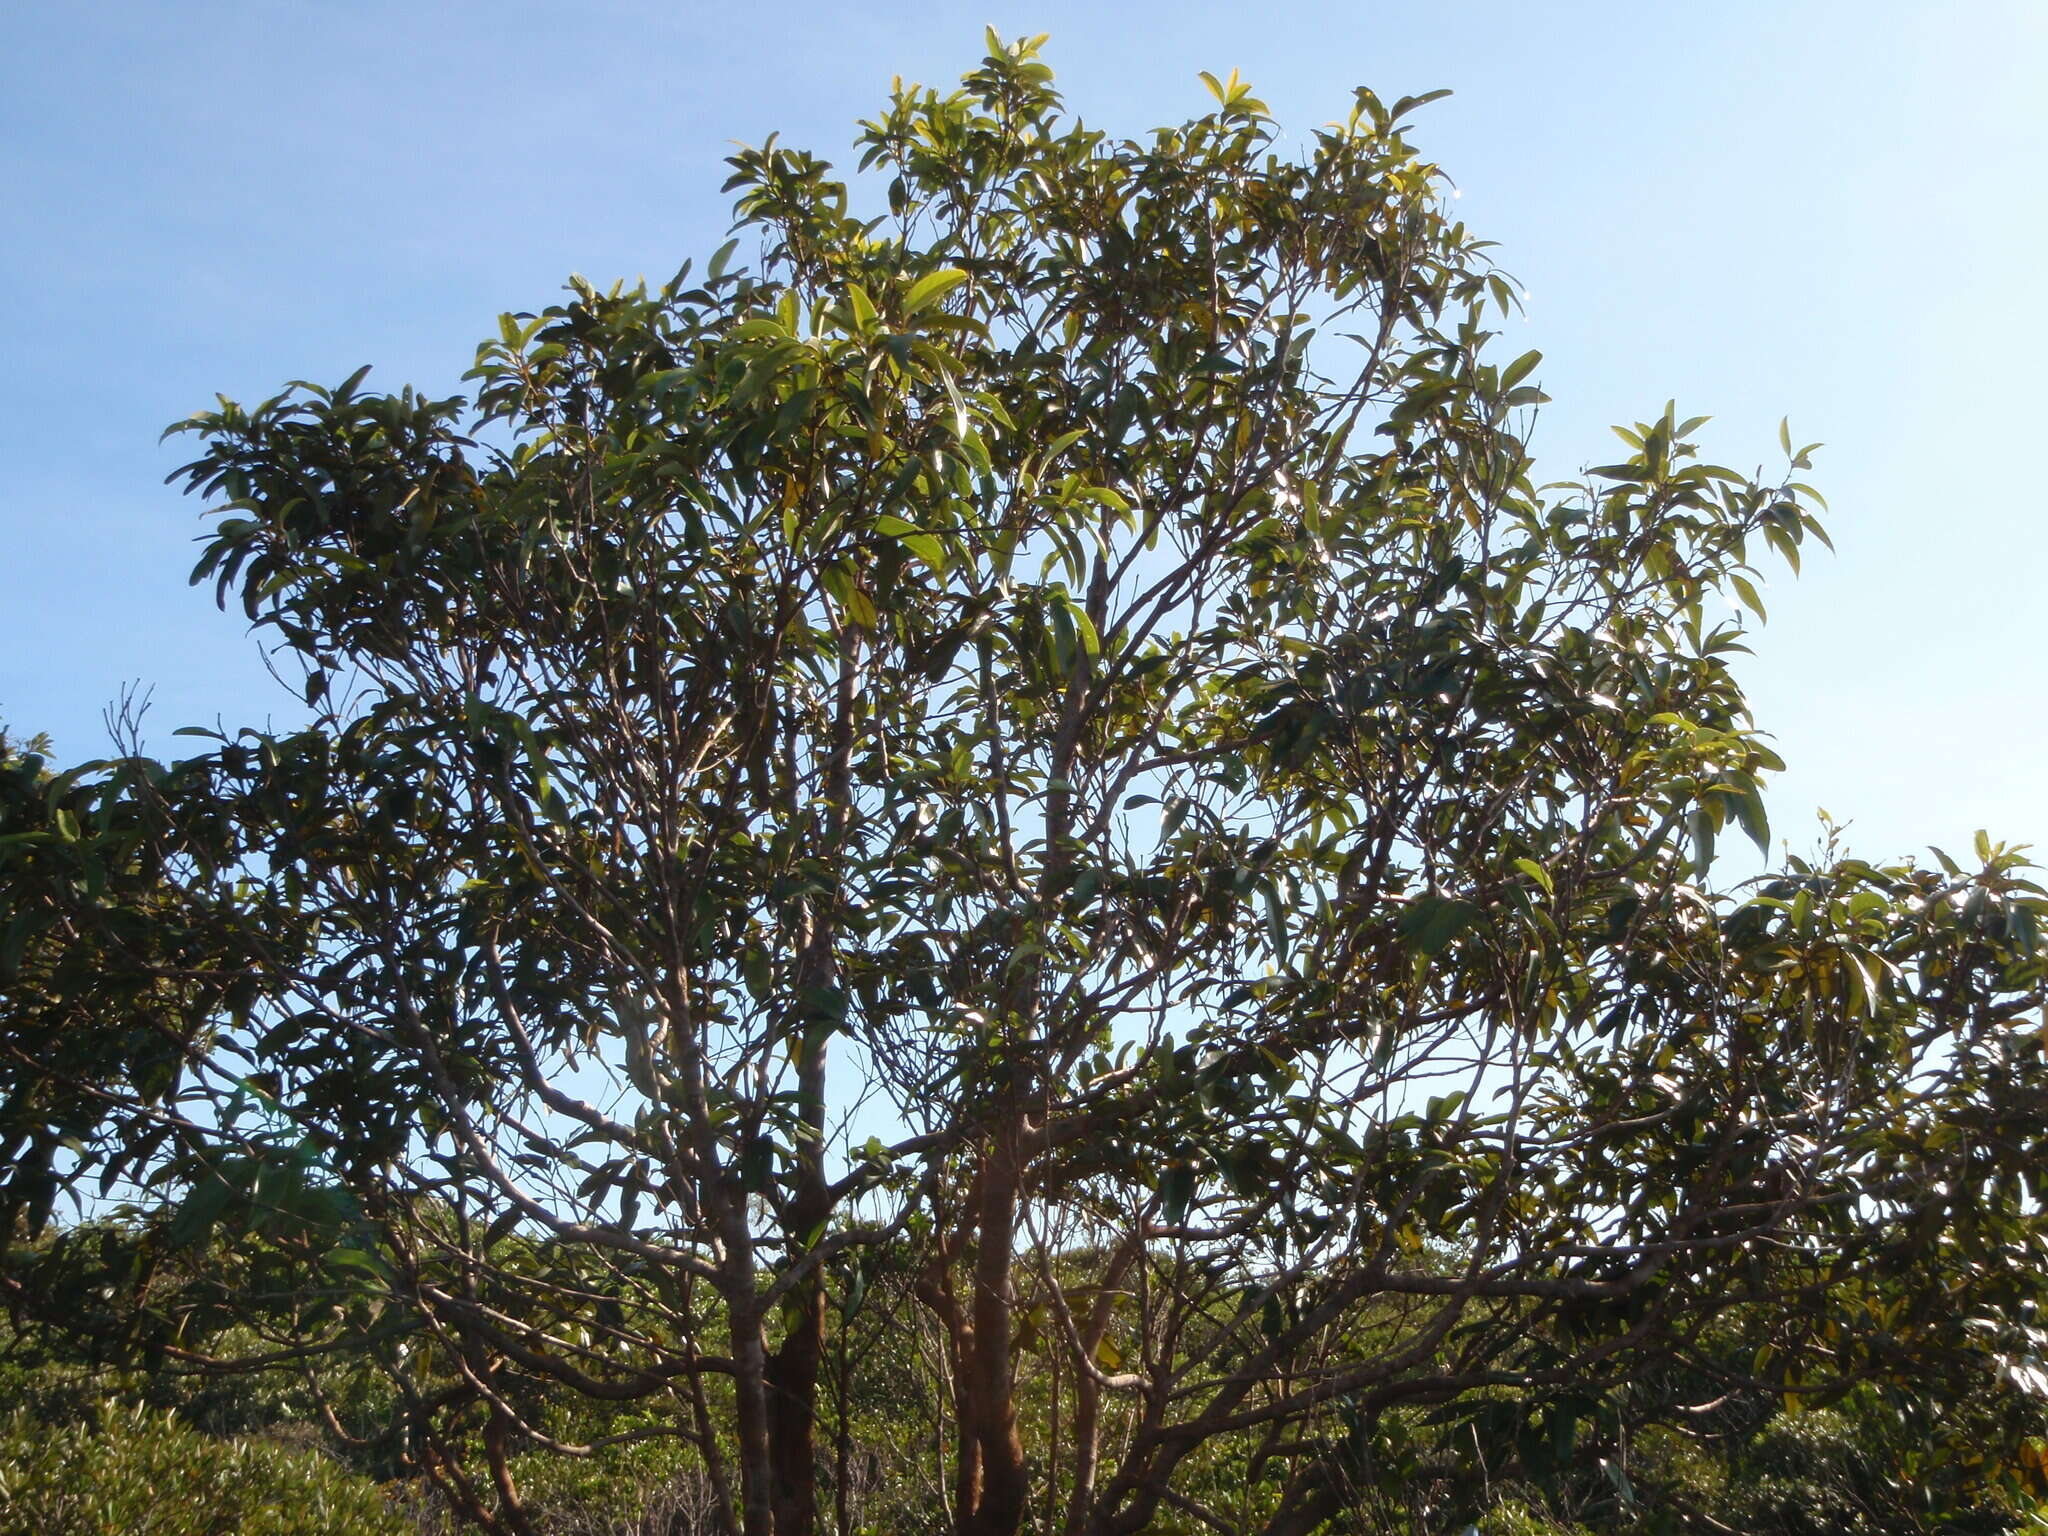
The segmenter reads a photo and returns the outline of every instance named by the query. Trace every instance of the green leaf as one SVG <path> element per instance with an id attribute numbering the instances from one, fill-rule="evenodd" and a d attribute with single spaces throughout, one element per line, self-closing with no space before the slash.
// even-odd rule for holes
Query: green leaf
<path id="1" fill-rule="evenodd" d="M 1433 957 L 1439 954 L 1478 917 L 1479 909 L 1467 900 L 1423 894 L 1411 900 L 1403 910 L 1396 924 L 1397 930 L 1410 947 L 1424 955 Z"/>
<path id="2" fill-rule="evenodd" d="M 1162 1216 L 1169 1225 L 1179 1225 L 1185 1221 L 1193 1195 L 1196 1181 L 1194 1168 L 1186 1162 L 1176 1162 L 1168 1166 L 1161 1178 L 1160 1187 Z"/>
<path id="3" fill-rule="evenodd" d="M 967 272 L 949 268 L 926 274 L 915 283 L 903 297 L 902 312 L 907 319 L 940 302 L 948 294 L 967 280 Z"/>
<path id="4" fill-rule="evenodd" d="M 1086 655 L 1092 658 L 1100 655 L 1101 643 L 1096 628 L 1084 609 L 1070 598 L 1062 595 L 1061 608 L 1070 618 L 1075 632 Z"/>
<path id="5" fill-rule="evenodd" d="M 1438 88 L 1416 95 L 1403 97 L 1397 100 L 1389 112 L 1389 121 L 1397 121 L 1408 113 L 1417 108 L 1449 97 L 1455 93 L 1449 88 Z"/>
<path id="6" fill-rule="evenodd" d="M 390 1267 L 380 1256 L 364 1249 L 347 1246 L 338 1246 L 327 1251 L 323 1257 L 323 1265 L 330 1273 L 337 1272 L 379 1282 L 386 1281 L 393 1277 Z"/>
<path id="7" fill-rule="evenodd" d="M 1731 807 L 1740 826 L 1762 853 L 1769 854 L 1770 828 L 1760 786 L 1752 776 L 1742 776 L 1731 781 L 1734 791 L 1731 800 Z"/>
<path id="8" fill-rule="evenodd" d="M 1268 939 L 1276 960 L 1284 964 L 1288 951 L 1288 928 L 1285 909 L 1278 890 L 1269 882 L 1264 886 L 1262 893 L 1267 917 Z"/>
<path id="9" fill-rule="evenodd" d="M 166 1239 L 172 1247 L 189 1247 L 207 1236 L 235 1198 L 235 1190 L 226 1179 L 217 1174 L 209 1174 L 197 1183 L 175 1213 L 166 1234 Z"/>

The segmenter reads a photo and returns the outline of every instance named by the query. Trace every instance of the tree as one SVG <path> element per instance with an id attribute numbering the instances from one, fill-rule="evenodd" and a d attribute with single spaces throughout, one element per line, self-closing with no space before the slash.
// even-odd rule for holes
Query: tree
<path id="1" fill-rule="evenodd" d="M 338 1346 L 375 1352 L 409 1392 L 417 1462 L 477 1524 L 524 1533 L 513 1452 L 565 1444 L 527 1404 L 537 1383 L 662 1407 L 633 1429 L 695 1444 L 734 1532 L 808 1534 L 846 1475 L 844 1345 L 866 1306 L 920 1307 L 941 1344 L 946 1527 L 964 1533 L 1334 1529 L 1429 1439 L 1543 1477 L 1575 1454 L 1748 1393 L 1796 1402 L 1911 1388 L 1927 1362 L 1985 1361 L 2042 1252 L 2034 1181 L 2043 1123 L 2037 889 L 2014 851 L 1984 843 L 1977 873 L 1821 856 L 1731 896 L 1707 884 L 1717 836 L 1733 825 L 1768 847 L 1760 780 L 1775 766 L 1730 670 L 1759 557 L 1819 536 L 1799 450 L 1777 483 L 1700 461 L 1674 410 L 1624 431 L 1625 460 L 1539 490 L 1523 437 L 1539 358 L 1494 361 L 1488 324 L 1516 292 L 1446 205 L 1395 104 L 1366 92 L 1296 160 L 1235 75 L 1206 115 L 1138 144 L 1067 120 L 1035 42 L 994 41 L 957 93 L 901 89 L 862 133 L 859 187 L 776 142 L 733 158 L 749 271 L 726 249 L 656 290 L 574 283 L 568 303 L 502 321 L 457 399 L 306 386 L 181 422 L 201 446 L 182 478 L 219 513 L 194 579 L 239 602 L 313 712 L 303 730 L 218 736 L 203 757 L 74 773 L 12 798 L 0 862 L 14 983 L 4 1010 L 12 1116 L 35 1120 L 52 1031 L 99 1033 L 162 995 L 169 1070 L 71 1066 L 68 1177 L 139 1185 L 151 1254 L 225 1225 L 260 1245 L 266 1359 Z M 186 1299 L 128 1325 L 180 1350 Z M 462 1424 L 478 1430 L 488 1487 L 460 1455 Z"/>

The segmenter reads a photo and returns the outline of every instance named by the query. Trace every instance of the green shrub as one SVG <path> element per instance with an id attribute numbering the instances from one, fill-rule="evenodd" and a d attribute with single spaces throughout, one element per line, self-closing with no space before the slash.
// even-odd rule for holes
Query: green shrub
<path id="1" fill-rule="evenodd" d="M 1469 1530 L 1479 1536 L 1584 1536 L 1584 1527 L 1559 1523 L 1539 1508 L 1510 1495 L 1493 1507 Z"/>
<path id="2" fill-rule="evenodd" d="M 96 1431 L 83 1425 L 52 1426 L 20 1413 L 0 1420 L 0 1536 L 410 1536 L 418 1529 L 370 1482 L 319 1453 L 253 1439 L 212 1440 L 160 1413 L 108 1405 Z"/>
<path id="3" fill-rule="evenodd" d="M 591 1458 L 568 1459 L 543 1453 L 517 1457 L 512 1467 L 530 1520 L 548 1536 L 688 1536 L 715 1528 L 713 1494 L 695 1455 L 673 1440 L 657 1440 L 608 1449 Z"/>

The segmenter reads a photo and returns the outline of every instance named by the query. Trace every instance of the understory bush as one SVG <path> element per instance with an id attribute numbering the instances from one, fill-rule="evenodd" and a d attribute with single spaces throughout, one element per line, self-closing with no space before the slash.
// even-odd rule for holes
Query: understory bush
<path id="1" fill-rule="evenodd" d="M 322 1452 L 259 1438 L 211 1438 L 150 1409 L 107 1408 L 97 1422 L 54 1426 L 18 1411 L 0 1420 L 0 1536 L 414 1536 L 420 1527 L 369 1480 L 335 1463 Z"/>

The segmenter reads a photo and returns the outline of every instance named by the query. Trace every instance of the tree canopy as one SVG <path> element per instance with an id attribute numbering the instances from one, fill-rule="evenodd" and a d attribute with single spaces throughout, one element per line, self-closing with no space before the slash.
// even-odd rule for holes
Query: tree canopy
<path id="1" fill-rule="evenodd" d="M 908 1328 L 928 1350 L 932 1527 L 961 1533 L 1437 1529 L 1476 1510 L 1477 1479 L 1398 1508 L 1402 1480 L 1431 1455 L 1541 1484 L 1585 1475 L 1626 1503 L 1630 1438 L 1657 1426 L 1715 1445 L 1804 1407 L 1879 1402 L 1939 1461 L 1937 1402 L 1976 1401 L 1976 1486 L 2033 1487 L 2043 1111 L 2041 892 L 2016 851 L 1982 840 L 1973 865 L 1862 862 L 1833 845 L 1731 892 L 1711 879 L 1718 839 L 1770 840 L 1761 783 L 1777 765 L 1732 672 L 1761 561 L 1790 563 L 1821 533 L 1801 447 L 1770 477 L 1705 462 L 1675 409 L 1623 429 L 1619 460 L 1542 485 L 1525 442 L 1541 359 L 1493 345 L 1517 291 L 1449 208 L 1400 102 L 1366 92 L 1294 155 L 1234 74 L 1202 117 L 1126 142 L 1067 117 L 1036 43 L 994 40 L 957 92 L 901 88 L 860 133 L 857 177 L 774 141 L 733 157 L 737 239 L 658 288 L 573 282 L 565 303 L 501 320 L 457 398 L 308 385 L 194 416 L 184 484 L 215 513 L 194 578 L 246 616 L 309 710 L 301 729 L 214 733 L 198 757 L 0 768 L 0 1123 L 15 1214 L 39 1227 L 62 1186 L 131 1202 L 123 1241 L 42 1244 L 6 1272 L 16 1309 L 48 1319 L 82 1273 L 120 1276 L 87 1319 L 115 1347 L 216 1367 L 352 1350 L 399 1384 L 414 1462 L 478 1526 L 527 1533 L 514 1453 L 592 1451 L 528 1408 L 537 1386 L 647 1409 L 618 1434 L 687 1444 L 733 1533 L 809 1536 L 848 1483 L 848 1340 Z M 178 1253 L 231 1240 L 234 1279 L 193 1279 Z M 239 1355 L 197 1343 L 222 1318 L 246 1328 Z"/>

